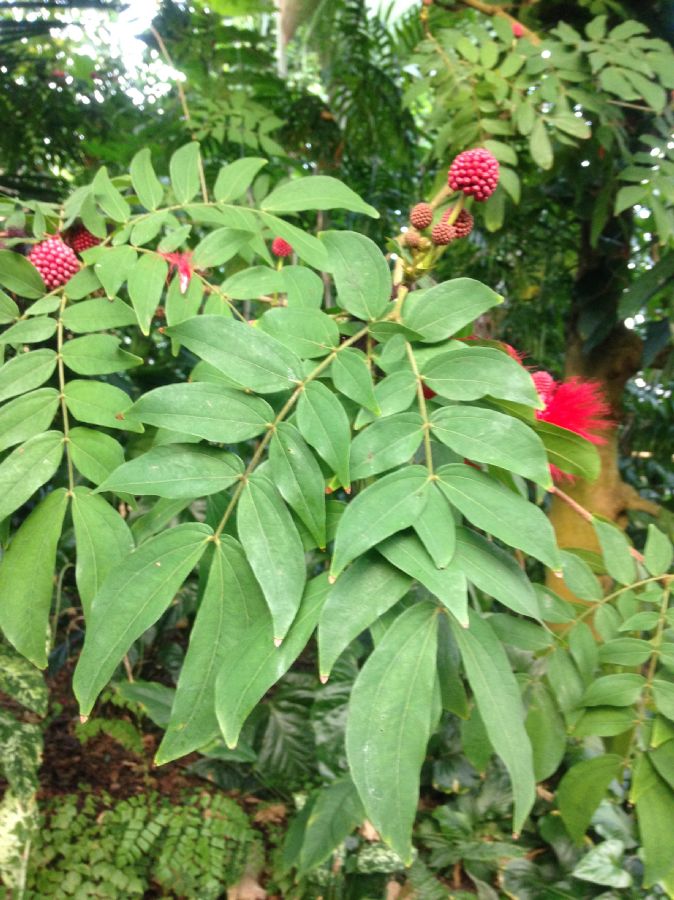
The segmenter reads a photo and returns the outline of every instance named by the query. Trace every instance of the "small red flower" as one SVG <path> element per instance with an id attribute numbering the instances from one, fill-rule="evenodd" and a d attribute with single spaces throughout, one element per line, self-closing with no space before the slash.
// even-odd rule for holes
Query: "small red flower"
<path id="1" fill-rule="evenodd" d="M 556 381 L 548 372 L 542 371 L 531 374 L 532 378 L 541 399 L 545 405 L 545 409 L 536 411 L 537 418 L 578 434 L 595 445 L 606 444 L 606 438 L 601 434 L 614 425 L 610 418 L 610 407 L 605 397 L 600 382 L 573 377 L 561 383 Z M 551 466 L 551 474 L 555 480 L 573 480 L 572 476 L 564 473 L 555 466 Z"/>
<path id="2" fill-rule="evenodd" d="M 283 258 L 291 256 L 293 252 L 293 247 L 281 237 L 277 237 L 272 241 L 271 250 L 275 256 Z"/>
<path id="3" fill-rule="evenodd" d="M 513 21 L 511 24 L 513 36 L 518 39 L 524 36 L 525 32 L 524 26 L 518 21 Z"/>
<path id="4" fill-rule="evenodd" d="M 174 252 L 172 253 L 160 253 L 159 255 L 169 263 L 169 272 L 176 270 L 179 277 L 180 289 L 180 293 L 184 294 L 187 292 L 191 278 L 195 270 L 193 264 L 191 252 Z"/>

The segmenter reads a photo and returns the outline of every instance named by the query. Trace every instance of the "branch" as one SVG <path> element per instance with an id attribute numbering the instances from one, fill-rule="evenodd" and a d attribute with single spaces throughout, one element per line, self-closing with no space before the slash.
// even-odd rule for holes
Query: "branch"
<path id="1" fill-rule="evenodd" d="M 464 6 L 471 8 L 488 16 L 497 16 L 504 18 L 512 24 L 517 23 L 522 30 L 522 36 L 527 37 L 533 44 L 537 45 L 541 43 L 541 39 L 536 33 L 525 26 L 517 19 L 506 11 L 504 7 L 511 4 L 505 4 L 497 6 L 480 0 L 456 0 L 456 2 Z M 448 10 L 452 10 L 456 4 L 446 4 L 435 0 L 435 5 Z"/>

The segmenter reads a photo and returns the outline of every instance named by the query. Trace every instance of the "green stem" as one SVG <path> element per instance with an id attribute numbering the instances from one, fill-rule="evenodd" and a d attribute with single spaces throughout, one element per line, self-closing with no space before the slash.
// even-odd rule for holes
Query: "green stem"
<path id="1" fill-rule="evenodd" d="M 57 368 L 60 404 L 63 423 L 64 441 L 66 457 L 68 478 L 68 496 L 72 498 L 74 489 L 74 474 L 70 444 L 70 427 L 68 411 L 65 396 L 65 373 L 62 353 L 64 328 L 62 318 L 67 301 L 65 291 L 61 298 L 57 323 Z"/>
<path id="2" fill-rule="evenodd" d="M 369 326 L 366 326 L 338 346 L 308 375 L 300 382 L 268 428 L 255 451 L 232 495 L 230 501 L 212 538 L 216 543 L 222 533 L 246 485 L 248 480 L 260 461 L 279 423 L 283 421 L 291 411 L 305 387 L 330 365 L 339 353 L 355 343 L 368 334 Z"/>
<path id="3" fill-rule="evenodd" d="M 430 434 L 431 425 L 429 417 L 425 398 L 423 392 L 423 383 L 414 354 L 412 346 L 409 342 L 406 342 L 406 351 L 414 375 L 416 380 L 417 394 L 417 398 L 420 414 L 423 421 L 424 445 L 426 464 L 430 477 L 435 479 Z"/>

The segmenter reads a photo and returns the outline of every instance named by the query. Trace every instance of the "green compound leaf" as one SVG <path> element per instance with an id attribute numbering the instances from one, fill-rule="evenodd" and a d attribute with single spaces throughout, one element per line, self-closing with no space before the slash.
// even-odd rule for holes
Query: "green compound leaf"
<path id="1" fill-rule="evenodd" d="M 248 611 L 246 616 L 240 615 L 241 598 L 233 598 L 228 604 L 234 604 L 228 617 L 230 624 L 230 644 L 219 671 L 216 683 L 216 713 L 224 739 L 231 749 L 236 746 L 243 723 L 269 688 L 282 677 L 305 647 L 316 625 L 329 588 L 326 574 L 319 575 L 307 584 L 298 612 L 287 636 L 280 647 L 276 648 L 273 642 L 274 632 L 271 615 L 247 562 L 245 555 L 241 552 L 237 566 Z"/>
<path id="2" fill-rule="evenodd" d="M 11 452 L 0 464 L 0 521 L 13 512 L 29 499 L 37 489 L 47 482 L 57 471 L 63 455 L 63 434 L 56 431 L 49 431 L 31 438 Z"/>
<path id="3" fill-rule="evenodd" d="M 83 715 L 89 715 L 97 697 L 134 641 L 156 622 L 171 602 L 182 584 L 205 550 L 212 531 L 208 526 L 195 523 L 182 524 L 151 538 L 130 554 L 110 572 L 93 601 L 84 644 L 73 678 L 73 688 Z"/>
<path id="4" fill-rule="evenodd" d="M 243 464 L 239 458 L 222 450 L 189 444 L 176 443 L 154 447 L 147 452 L 123 464 L 106 478 L 98 487 L 96 491 L 110 491 L 141 495 L 149 495 L 172 499 L 191 499 L 222 491 L 238 481 L 243 471 Z"/>
<path id="5" fill-rule="evenodd" d="M 450 618 L 453 633 L 460 650 L 467 677 L 490 742 L 508 770 L 512 783 L 515 808 L 513 826 L 515 833 L 520 831 L 535 801 L 535 783 L 531 745 L 524 726 L 523 710 L 519 688 L 502 644 L 488 624 L 471 610 L 469 629 L 461 628 Z"/>
<path id="6" fill-rule="evenodd" d="M 298 610 L 306 583 L 306 569 L 303 545 L 291 516 L 276 488 L 265 476 L 253 475 L 248 479 L 237 508 L 237 527 L 239 538 L 258 581 L 262 589 L 274 622 L 274 639 L 277 643 L 285 638 Z"/>
<path id="7" fill-rule="evenodd" d="M 335 473 L 344 487 L 350 487 L 349 455 L 350 451 L 350 427 L 346 413 L 338 397 L 321 382 L 311 381 L 300 395 L 297 407 L 297 421 L 299 429 L 305 439 L 319 454 Z"/>
<path id="8" fill-rule="evenodd" d="M 437 610 L 432 603 L 419 602 L 396 618 L 364 665 L 352 689 L 346 732 L 346 745 L 350 771 L 368 818 L 388 845 L 409 865 L 412 860 L 411 834 L 419 797 L 420 772 L 434 721 L 434 689 L 436 680 L 437 630 Z"/>
<path id="9" fill-rule="evenodd" d="M 451 464 L 438 469 L 439 485 L 450 501 L 473 524 L 508 544 L 519 548 L 554 569 L 559 569 L 561 563 L 553 529 L 542 510 L 484 474 L 465 464 Z"/>
<path id="10" fill-rule="evenodd" d="M 422 335 L 424 341 L 432 343 L 444 340 L 453 335 L 491 308 L 503 302 L 502 297 L 481 283 L 471 278 L 458 278 L 444 282 L 426 290 L 414 291 L 405 300 L 403 311 L 403 324 Z"/>
<path id="11" fill-rule="evenodd" d="M 336 578 L 349 562 L 393 534 L 413 525 L 425 506 L 427 495 L 428 475 L 427 470 L 420 466 L 410 466 L 404 469 L 388 474 L 366 488 L 349 503 L 337 527 L 331 571 L 331 576 Z"/>
<path id="12" fill-rule="evenodd" d="M 376 555 L 369 554 L 355 561 L 331 588 L 321 614 L 318 630 L 319 658 L 319 670 L 323 679 L 327 679 L 337 659 L 351 642 L 398 601 L 408 590 L 412 583 L 412 579 Z"/>
<path id="13" fill-rule="evenodd" d="M 126 522 L 111 505 L 102 498 L 91 493 L 86 488 L 76 487 L 73 494 L 72 513 L 77 551 L 77 558 L 75 576 L 86 622 L 89 620 L 92 601 L 108 574 L 121 564 L 134 548 L 134 539 Z"/>
<path id="14" fill-rule="evenodd" d="M 46 667 L 51 602 L 54 588 L 54 572 L 57 546 L 68 502 L 66 490 L 60 487 L 43 499 L 18 529 L 0 564 L 0 595 L 4 599 L 0 605 L 0 627 L 7 638 L 20 653 L 41 669 Z"/>
<path id="15" fill-rule="evenodd" d="M 274 418 L 274 412 L 267 402 L 259 397 L 205 382 L 164 385 L 143 395 L 127 413 L 127 417 L 154 426 L 220 443 L 238 443 L 263 433 L 270 425 Z"/>
<path id="16" fill-rule="evenodd" d="M 296 385 L 302 378 L 302 364 L 300 359 L 285 346 L 260 330 L 243 323 L 233 321 L 222 316 L 201 315 L 165 329 L 167 334 L 178 341 L 236 383 L 257 392 L 272 393 L 285 390 Z"/>
<path id="17" fill-rule="evenodd" d="M 354 232 L 339 232 L 332 231 L 321 234 L 321 240 L 328 251 L 329 269 L 333 275 L 338 295 L 337 299 L 340 306 L 359 318 L 365 320 L 372 320 L 380 318 L 390 306 L 392 283 L 391 273 L 388 264 L 376 244 L 368 238 Z"/>

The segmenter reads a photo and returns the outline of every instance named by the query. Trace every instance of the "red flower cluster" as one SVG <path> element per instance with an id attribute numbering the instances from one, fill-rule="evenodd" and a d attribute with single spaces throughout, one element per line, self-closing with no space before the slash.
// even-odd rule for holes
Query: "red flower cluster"
<path id="1" fill-rule="evenodd" d="M 73 232 L 68 239 L 69 246 L 77 253 L 80 254 L 84 251 L 100 244 L 101 240 L 90 232 L 83 226 Z"/>
<path id="2" fill-rule="evenodd" d="M 40 274 L 45 284 L 50 291 L 66 283 L 80 269 L 80 264 L 73 250 L 64 243 L 60 236 L 53 236 L 34 246 L 27 257 Z"/>
<path id="3" fill-rule="evenodd" d="M 451 190 L 463 192 L 467 196 L 472 196 L 479 202 L 486 201 L 495 191 L 499 181 L 499 163 L 491 152 L 483 148 L 479 148 L 460 153 L 451 164 L 448 175 L 448 183 Z"/>
<path id="4" fill-rule="evenodd" d="M 293 252 L 293 247 L 281 237 L 277 237 L 272 241 L 271 250 L 274 255 L 281 258 L 285 258 L 291 256 Z"/>

